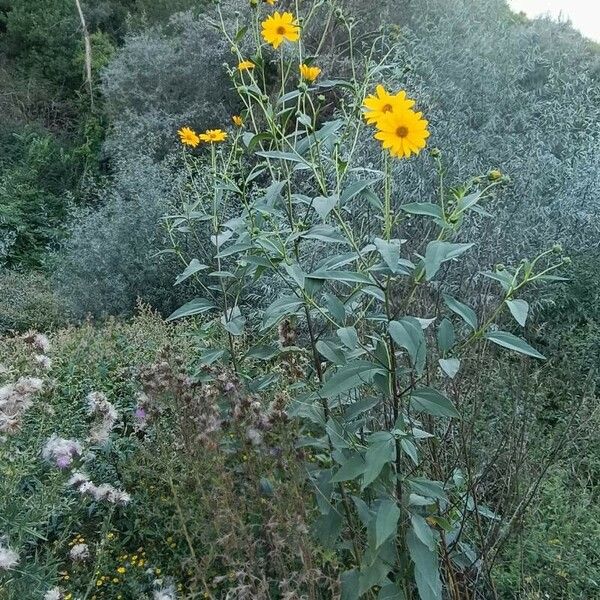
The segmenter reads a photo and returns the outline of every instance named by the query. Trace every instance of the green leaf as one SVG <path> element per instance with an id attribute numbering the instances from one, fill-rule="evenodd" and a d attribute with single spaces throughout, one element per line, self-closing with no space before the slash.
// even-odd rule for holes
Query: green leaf
<path id="1" fill-rule="evenodd" d="M 471 329 L 476 330 L 478 326 L 478 321 L 477 316 L 474 310 L 447 294 L 443 294 L 444 300 L 449 309 L 460 316 Z"/>
<path id="2" fill-rule="evenodd" d="M 396 456 L 395 440 L 390 434 L 388 438 L 382 441 L 377 441 L 370 445 L 365 455 L 366 466 L 362 486 L 363 489 L 372 483 L 378 477 L 385 465 L 395 460 Z"/>
<path id="3" fill-rule="evenodd" d="M 413 317 L 406 317 L 398 321 L 391 321 L 389 324 L 389 333 L 396 344 L 401 347 L 407 350 L 413 366 L 419 375 L 424 371 L 426 360 L 426 343 L 422 327 L 418 320 Z"/>
<path id="4" fill-rule="evenodd" d="M 313 199 L 312 204 L 313 207 L 321 219 L 321 220 L 325 221 L 327 217 L 336 205 L 339 199 L 337 195 L 333 195 L 328 197 L 319 196 Z"/>
<path id="5" fill-rule="evenodd" d="M 362 192 L 370 185 L 378 182 L 378 179 L 373 179 L 369 180 L 362 180 L 356 181 L 351 184 L 342 192 L 340 200 L 341 205 L 344 205 Z"/>
<path id="6" fill-rule="evenodd" d="M 513 300 L 506 300 L 506 304 L 507 304 L 511 313 L 517 322 L 523 327 L 525 326 L 529 310 L 529 305 L 526 300 L 518 299 Z"/>
<path id="7" fill-rule="evenodd" d="M 456 376 L 460 368 L 461 361 L 456 358 L 449 358 L 447 359 L 439 359 L 439 365 L 446 375 L 452 379 Z"/>
<path id="8" fill-rule="evenodd" d="M 316 225 L 301 235 L 302 238 L 307 239 L 313 239 L 330 243 L 350 244 L 341 234 L 337 229 L 329 225 Z"/>
<path id="9" fill-rule="evenodd" d="M 487 339 L 502 347 L 539 359 L 545 360 L 544 356 L 522 339 L 508 332 L 502 331 L 495 331 L 486 333 Z"/>
<path id="10" fill-rule="evenodd" d="M 263 317 L 262 330 L 267 329 L 278 323 L 284 317 L 296 313 L 302 304 L 302 301 L 295 296 L 287 295 L 288 296 L 283 296 L 274 301 L 265 311 Z"/>
<path id="11" fill-rule="evenodd" d="M 427 280 L 433 279 L 443 263 L 447 261 L 458 257 L 471 248 L 475 244 L 462 244 L 439 241 L 430 241 L 427 246 L 424 260 Z"/>
<path id="12" fill-rule="evenodd" d="M 391 500 L 382 500 L 377 510 L 375 524 L 375 548 L 379 548 L 385 541 L 396 534 L 397 525 L 400 515 L 400 510 L 395 502 Z"/>
<path id="13" fill-rule="evenodd" d="M 326 303 L 326 307 L 330 314 L 337 323 L 342 324 L 344 323 L 346 317 L 345 308 L 344 304 L 333 294 L 326 293 L 324 296 Z"/>
<path id="14" fill-rule="evenodd" d="M 359 600 L 359 572 L 354 569 L 343 572 L 340 578 L 341 586 L 341 596 L 340 600 Z"/>
<path id="15" fill-rule="evenodd" d="M 377 600 L 406 600 L 404 593 L 396 583 L 391 582 L 382 586 L 377 597 Z"/>
<path id="16" fill-rule="evenodd" d="M 459 418 L 460 416 L 456 409 L 450 400 L 433 388 L 424 387 L 412 392 L 411 397 L 411 405 L 413 409 L 420 412 L 424 412 L 433 416 Z"/>
<path id="17" fill-rule="evenodd" d="M 238 306 L 235 306 L 228 310 L 221 318 L 221 323 L 228 332 L 234 336 L 240 336 L 243 332 L 246 320 L 244 316 L 242 315 Z"/>
<path id="18" fill-rule="evenodd" d="M 375 374 L 383 370 L 373 363 L 366 361 L 354 361 L 338 369 L 336 373 L 325 382 L 320 391 L 320 395 L 325 398 L 333 398 L 362 385 L 371 383 Z"/>
<path id="19" fill-rule="evenodd" d="M 340 339 L 345 346 L 351 350 L 354 350 L 358 345 L 358 335 L 356 329 L 353 327 L 345 327 L 337 330 L 337 334 Z"/>
<path id="20" fill-rule="evenodd" d="M 447 499 L 442 483 L 438 481 L 417 477 L 408 477 L 406 480 L 414 493 L 424 497 L 427 497 L 445 500 Z"/>
<path id="21" fill-rule="evenodd" d="M 192 259 L 186 268 L 177 278 L 175 282 L 175 286 L 181 283 L 191 276 L 200 271 L 210 267 L 201 263 L 196 259 Z"/>
<path id="22" fill-rule="evenodd" d="M 440 324 L 437 331 L 438 348 L 443 355 L 450 350 L 455 344 L 455 333 L 453 323 L 445 317 Z"/>
<path id="23" fill-rule="evenodd" d="M 214 304 L 208 300 L 201 298 L 197 298 L 187 303 L 172 313 L 166 320 L 171 321 L 185 317 L 203 313 L 215 308 Z"/>
<path id="24" fill-rule="evenodd" d="M 309 277 L 319 279 L 338 281 L 348 283 L 352 283 L 373 284 L 372 280 L 364 273 L 348 271 L 320 270 L 321 271 L 316 271 L 310 274 Z"/>
<path id="25" fill-rule="evenodd" d="M 414 564 L 414 575 L 419 595 L 421 600 L 442 600 L 442 583 L 439 574 L 439 564 L 437 550 L 432 551 L 419 539 L 412 528 L 407 532 L 406 541 L 410 556 Z"/>
<path id="26" fill-rule="evenodd" d="M 400 209 L 409 214 L 418 215 L 428 216 L 440 219 L 444 218 L 441 208 L 437 204 L 429 203 L 406 203 L 408 204 L 401 205 Z"/>
<path id="27" fill-rule="evenodd" d="M 337 483 L 356 479 L 364 473 L 367 466 L 365 459 L 362 455 L 354 455 L 344 463 L 331 479 L 331 483 Z"/>
<path id="28" fill-rule="evenodd" d="M 319 340 L 316 344 L 316 348 L 319 353 L 333 364 L 338 365 L 344 365 L 347 361 L 340 345 L 330 340 Z"/>
<path id="29" fill-rule="evenodd" d="M 285 161 L 307 164 L 306 160 L 301 156 L 297 154 L 293 153 L 278 151 L 257 151 L 255 154 L 262 157 L 282 160 Z"/>
<path id="30" fill-rule="evenodd" d="M 411 523 L 414 531 L 419 540 L 431 551 L 434 551 L 437 547 L 437 543 L 433 531 L 425 519 L 421 515 L 411 514 Z"/>
<path id="31" fill-rule="evenodd" d="M 394 240 L 386 241 L 380 238 L 375 238 L 374 243 L 383 260 L 391 271 L 395 274 L 398 272 L 400 260 L 400 249 L 401 245 L 400 240 Z"/>

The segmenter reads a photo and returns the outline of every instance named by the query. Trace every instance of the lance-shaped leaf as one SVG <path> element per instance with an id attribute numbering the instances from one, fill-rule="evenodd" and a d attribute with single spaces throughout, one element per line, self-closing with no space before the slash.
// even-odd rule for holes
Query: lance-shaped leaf
<path id="1" fill-rule="evenodd" d="M 362 385 L 371 383 L 375 374 L 383 371 L 383 369 L 377 365 L 368 361 L 354 361 L 338 369 L 338 371 L 324 383 L 319 393 L 324 398 L 333 398 L 338 396 Z"/>
<path id="2" fill-rule="evenodd" d="M 319 216 L 321 220 L 325 221 L 327 217 L 336 205 L 339 199 L 337 195 L 332 195 L 327 197 L 319 196 L 313 199 L 312 206 L 315 210 Z"/>
<path id="3" fill-rule="evenodd" d="M 174 285 L 180 284 L 191 276 L 198 272 L 210 268 L 206 265 L 201 263 L 196 259 L 192 259 L 186 268 L 177 278 Z"/>
<path id="4" fill-rule="evenodd" d="M 385 465 L 395 460 L 396 456 L 396 448 L 394 438 L 388 433 L 387 438 L 381 439 L 376 439 L 369 447 L 365 455 L 366 467 L 362 485 L 363 489 L 372 483 L 378 477 Z"/>
<path id="5" fill-rule="evenodd" d="M 426 278 L 429 282 L 434 277 L 444 262 L 458 257 L 471 248 L 475 244 L 464 244 L 439 241 L 436 240 L 431 242 L 427 246 L 424 261 L 426 273 Z"/>
<path id="6" fill-rule="evenodd" d="M 375 547 L 378 548 L 388 539 L 396 534 L 397 525 L 400 515 L 400 511 L 396 503 L 391 500 L 382 500 L 377 510 L 375 524 Z"/>
<path id="7" fill-rule="evenodd" d="M 513 300 L 506 300 L 506 304 L 507 304 L 512 315 L 519 324 L 523 327 L 525 326 L 529 310 L 529 305 L 526 300 L 518 299 Z"/>
<path id="8" fill-rule="evenodd" d="M 197 298 L 187 303 L 172 313 L 166 320 L 169 321 L 185 317 L 203 313 L 215 308 L 214 304 L 208 300 L 201 298 Z"/>
<path id="9" fill-rule="evenodd" d="M 463 320 L 471 329 L 476 330 L 478 326 L 478 320 L 475 311 L 465 304 L 459 301 L 447 294 L 443 294 L 444 301 L 450 310 L 460 316 Z"/>
<path id="10" fill-rule="evenodd" d="M 389 325 L 389 332 L 392 338 L 397 345 L 406 349 L 410 357 L 412 366 L 414 367 L 418 375 L 422 373 L 424 369 L 426 360 L 426 344 L 423 330 L 419 321 L 413 317 L 406 317 L 398 321 L 391 321 Z"/>
<path id="11" fill-rule="evenodd" d="M 486 334 L 487 339 L 502 347 L 539 359 L 545 360 L 544 356 L 531 346 L 524 340 L 508 332 L 502 331 L 493 331 Z"/>
<path id="12" fill-rule="evenodd" d="M 410 556 L 414 564 L 414 572 L 415 580 L 419 594 L 421 600 L 442 600 L 442 585 L 439 573 L 439 564 L 437 550 L 430 550 L 419 538 L 412 528 L 407 532 L 406 541 Z"/>
<path id="13" fill-rule="evenodd" d="M 295 314 L 302 304 L 302 301 L 295 296 L 287 295 L 279 298 L 272 303 L 265 311 L 263 318 L 262 329 L 266 329 L 278 323 L 283 317 L 290 315 Z"/>
<path id="14" fill-rule="evenodd" d="M 452 402 L 438 391 L 432 388 L 425 387 L 413 391 L 411 395 L 411 405 L 413 409 L 420 412 L 424 412 L 433 416 L 458 418 L 460 416 Z"/>

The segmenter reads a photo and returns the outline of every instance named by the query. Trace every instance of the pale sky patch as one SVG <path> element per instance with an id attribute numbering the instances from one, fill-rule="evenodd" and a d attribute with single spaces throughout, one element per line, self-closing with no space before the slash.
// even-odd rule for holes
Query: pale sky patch
<path id="1" fill-rule="evenodd" d="M 600 43 L 600 0 L 508 0 L 512 9 L 517 12 L 523 11 L 531 18 L 547 15 L 557 19 L 570 20 L 574 28 L 580 31 L 583 35 Z"/>

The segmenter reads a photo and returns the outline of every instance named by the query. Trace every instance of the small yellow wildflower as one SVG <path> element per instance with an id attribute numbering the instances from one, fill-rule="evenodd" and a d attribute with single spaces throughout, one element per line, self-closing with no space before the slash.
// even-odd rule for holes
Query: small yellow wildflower
<path id="1" fill-rule="evenodd" d="M 321 72 L 321 68 L 316 66 L 310 66 L 303 63 L 300 67 L 300 73 L 302 78 L 306 80 L 311 82 L 315 81 Z"/>
<path id="2" fill-rule="evenodd" d="M 97 587 L 101 587 L 103 585 L 103 581 L 100 579 L 99 578 L 96 582 L 96 585 Z"/>
<path id="3" fill-rule="evenodd" d="M 182 144 L 190 146 L 194 148 L 197 147 L 200 142 L 200 139 L 197 133 L 192 129 L 188 127 L 184 127 L 179 129 L 178 133 Z"/>
<path id="4" fill-rule="evenodd" d="M 116 571 L 120 574 L 124 574 L 126 572 L 126 568 L 122 566 L 121 566 L 116 569 Z"/>
<path id="5" fill-rule="evenodd" d="M 243 125 L 243 120 L 241 116 L 237 115 L 233 115 L 232 118 L 232 122 L 238 127 L 242 127 Z"/>
<path id="6" fill-rule="evenodd" d="M 262 1 L 272 6 L 273 4 L 274 6 L 277 0 L 264 0 Z"/>
<path id="7" fill-rule="evenodd" d="M 238 67 L 237 67 L 240 72 L 249 70 L 254 69 L 256 65 L 251 61 L 247 60 L 242 60 L 244 61 L 239 62 Z"/>
<path id="8" fill-rule="evenodd" d="M 64 596 L 64 599 L 66 600 L 72 600 L 72 593 L 69 593 Z"/>
<path id="9" fill-rule="evenodd" d="M 119 583 L 119 578 L 115 577 L 112 579 L 112 583 L 115 584 Z"/>
<path id="10" fill-rule="evenodd" d="M 160 575 L 161 573 L 161 569 L 156 567 L 154 571 L 156 575 Z"/>
<path id="11" fill-rule="evenodd" d="M 409 158 L 413 153 L 417 154 L 426 146 L 426 140 L 430 135 L 427 129 L 428 121 L 422 118 L 422 113 L 413 111 L 408 108 L 402 111 L 390 113 L 381 118 L 377 124 L 378 131 L 375 135 L 375 138 L 381 141 L 383 148 L 388 149 L 393 156 L 401 158 L 404 157 Z"/>
<path id="12" fill-rule="evenodd" d="M 289 12 L 281 13 L 278 10 L 262 22 L 262 36 L 265 41 L 270 44 L 275 50 L 286 40 L 292 42 L 298 42 L 300 35 L 300 28 L 295 19 L 294 15 Z"/>
<path id="13" fill-rule="evenodd" d="M 208 130 L 201 134 L 200 135 L 200 139 L 205 142 L 210 143 L 216 143 L 225 141 L 229 135 L 226 132 L 220 129 L 215 130 Z"/>
<path id="14" fill-rule="evenodd" d="M 389 113 L 398 112 L 412 108 L 416 102 L 407 98 L 405 92 L 401 91 L 394 95 L 389 94 L 382 85 L 377 85 L 375 94 L 369 95 L 364 101 L 363 105 L 366 110 L 364 117 L 369 124 L 377 123 L 382 117 Z"/>
<path id="15" fill-rule="evenodd" d="M 109 532 L 106 537 L 107 537 L 107 539 L 111 540 L 115 538 L 115 534 L 113 532 Z"/>

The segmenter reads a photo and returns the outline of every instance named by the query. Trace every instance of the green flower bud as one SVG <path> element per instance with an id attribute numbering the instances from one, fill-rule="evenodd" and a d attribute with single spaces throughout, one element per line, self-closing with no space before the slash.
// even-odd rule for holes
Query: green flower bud
<path id="1" fill-rule="evenodd" d="M 504 264 L 500 263 L 496 265 L 495 270 L 499 272 L 501 272 L 505 270 L 505 268 Z"/>
<path id="2" fill-rule="evenodd" d="M 552 249 L 553 253 L 557 254 L 561 254 L 563 252 L 563 248 L 561 244 L 557 243 L 553 245 Z"/>
<path id="3" fill-rule="evenodd" d="M 430 155 L 435 158 L 441 156 L 441 150 L 438 148 L 435 147 L 430 150 Z"/>
<path id="4" fill-rule="evenodd" d="M 324 102 L 326 99 L 324 95 L 323 94 L 319 94 L 317 97 L 317 98 L 320 102 Z"/>
<path id="5" fill-rule="evenodd" d="M 567 256 L 568 257 L 563 257 L 563 264 L 567 265 L 571 265 L 572 263 L 572 262 L 571 258 Z"/>
<path id="6" fill-rule="evenodd" d="M 496 181 L 502 178 L 502 174 L 500 170 L 494 169 L 495 170 L 491 170 L 488 174 L 488 179 L 491 181 Z"/>

